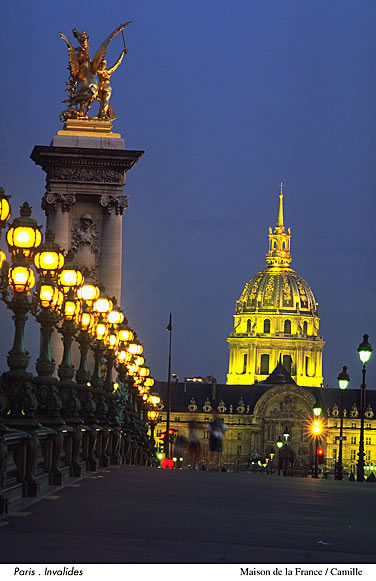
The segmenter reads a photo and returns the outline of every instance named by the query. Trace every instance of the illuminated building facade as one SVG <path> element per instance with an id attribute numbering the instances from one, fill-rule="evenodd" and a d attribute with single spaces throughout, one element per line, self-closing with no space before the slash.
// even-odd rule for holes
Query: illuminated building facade
<path id="1" fill-rule="evenodd" d="M 320 466 L 320 473 L 328 472 L 333 479 L 339 446 L 341 389 L 337 388 L 326 388 L 298 386 L 280 363 L 265 381 L 249 386 L 234 386 L 220 385 L 215 382 L 198 382 L 172 383 L 172 389 L 170 425 L 177 435 L 189 436 L 189 421 L 194 421 L 198 427 L 201 445 L 201 464 L 210 467 L 210 456 L 208 446 L 208 423 L 214 419 L 214 411 L 217 409 L 227 426 L 221 463 L 227 470 L 246 469 L 252 466 L 252 459 L 262 459 L 273 454 L 272 471 L 287 469 L 289 474 L 308 474 L 314 464 L 315 444 L 311 429 L 314 418 L 313 407 L 318 404 L 322 409 L 321 418 L 324 429 L 318 443 L 324 450 L 323 462 Z M 359 447 L 360 417 L 360 389 L 347 389 L 344 394 L 344 421 L 343 464 L 345 473 L 355 473 Z M 367 390 L 367 397 L 365 417 L 365 476 L 376 471 L 376 390 Z M 160 420 L 156 429 L 156 443 L 160 443 L 159 436 L 166 428 L 167 382 L 156 382 L 155 388 L 161 396 Z M 276 442 L 283 437 L 284 432 L 289 433 L 288 442 L 279 450 Z"/>
<path id="2" fill-rule="evenodd" d="M 322 367 L 322 354 L 324 342 L 319 333 L 319 318 L 318 305 L 311 289 L 304 279 L 290 267 L 291 259 L 290 246 L 291 236 L 290 229 L 286 230 L 284 224 L 282 183 L 277 224 L 274 230 L 269 229 L 269 248 L 266 257 L 267 267 L 253 277 L 246 285 L 240 298 L 237 302 L 234 318 L 234 329 L 229 338 L 229 371 L 227 377 L 227 385 L 250 385 L 266 379 L 280 360 L 298 385 L 317 387 L 323 384 Z"/>

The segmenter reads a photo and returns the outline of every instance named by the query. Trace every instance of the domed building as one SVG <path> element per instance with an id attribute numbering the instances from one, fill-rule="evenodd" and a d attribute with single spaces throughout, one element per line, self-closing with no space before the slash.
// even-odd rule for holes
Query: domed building
<path id="1" fill-rule="evenodd" d="M 229 347 L 229 371 L 227 377 L 227 385 L 250 385 L 265 380 L 280 361 L 298 386 L 319 387 L 323 384 L 322 367 L 322 354 L 324 342 L 319 333 L 319 317 L 318 304 L 310 287 L 304 279 L 290 267 L 291 260 L 290 247 L 291 236 L 290 227 L 286 233 L 284 225 L 282 183 L 277 224 L 273 232 L 269 227 L 269 249 L 266 255 L 267 267 L 251 278 L 237 303 L 234 318 L 234 330 L 228 339 Z"/>

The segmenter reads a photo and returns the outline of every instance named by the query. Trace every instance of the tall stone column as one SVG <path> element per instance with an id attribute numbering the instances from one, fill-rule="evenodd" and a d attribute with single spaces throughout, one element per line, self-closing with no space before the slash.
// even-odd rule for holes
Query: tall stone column
<path id="1" fill-rule="evenodd" d="M 46 172 L 46 191 L 41 205 L 46 214 L 46 227 L 54 230 L 57 242 L 67 251 L 72 248 L 80 265 L 89 269 L 99 283 L 106 287 L 106 293 L 116 297 L 120 305 L 121 291 L 122 240 L 122 216 L 128 204 L 124 191 L 127 171 L 142 157 L 143 151 L 126 150 L 124 141 L 119 134 L 111 132 L 112 124 L 106 120 L 67 120 L 64 129 L 59 131 L 49 146 L 35 146 L 30 158 Z M 60 342 L 55 342 L 52 347 L 59 350 L 54 356 L 58 364 L 62 353 Z"/>

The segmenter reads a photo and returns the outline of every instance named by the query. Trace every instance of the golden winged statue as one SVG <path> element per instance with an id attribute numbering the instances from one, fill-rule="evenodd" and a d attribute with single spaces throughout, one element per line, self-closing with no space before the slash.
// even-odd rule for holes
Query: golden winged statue
<path id="1" fill-rule="evenodd" d="M 120 64 L 127 51 L 125 46 L 118 60 L 112 68 L 106 69 L 106 62 L 105 58 L 109 42 L 131 22 L 127 22 L 116 28 L 102 43 L 91 60 L 89 55 L 88 34 L 83 30 L 80 34 L 76 28 L 71 31 L 78 42 L 78 47 L 74 48 L 67 36 L 62 33 L 58 33 L 68 46 L 70 75 L 66 91 L 68 98 L 62 102 L 68 103 L 68 108 L 60 114 L 60 119 L 65 120 L 69 118 L 88 118 L 88 113 L 94 101 L 99 99 L 100 105 L 98 118 L 114 120 L 115 115 L 109 104 L 112 89 L 109 84 L 111 74 Z"/>

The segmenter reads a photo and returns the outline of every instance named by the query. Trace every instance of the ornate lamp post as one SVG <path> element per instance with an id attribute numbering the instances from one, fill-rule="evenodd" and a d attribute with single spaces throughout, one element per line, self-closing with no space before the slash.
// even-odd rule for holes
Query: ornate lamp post
<path id="1" fill-rule="evenodd" d="M 362 370 L 361 401 L 361 421 L 360 432 L 359 447 L 357 469 L 357 481 L 364 482 L 364 422 L 366 403 L 366 385 L 365 381 L 366 375 L 366 364 L 370 358 L 373 350 L 372 347 L 368 341 L 368 335 L 364 334 L 362 343 L 361 343 L 358 348 L 359 357 L 363 365 Z"/>
<path id="2" fill-rule="evenodd" d="M 29 362 L 29 354 L 25 348 L 24 341 L 24 330 L 27 314 L 31 308 L 31 304 L 28 299 L 29 293 L 35 283 L 34 273 L 30 266 L 33 262 L 33 257 L 42 240 L 42 234 L 36 220 L 31 218 L 31 208 L 26 201 L 21 208 L 20 217 L 14 219 L 7 233 L 8 248 L 12 256 L 12 265 L 6 279 L 3 271 L 2 292 L 3 300 L 12 311 L 15 324 L 15 332 L 13 346 L 8 355 L 8 363 L 10 370 L 4 374 L 8 399 L 9 412 L 10 416 L 21 418 L 25 416 L 34 417 L 37 403 L 31 382 L 32 375 L 26 372 Z M 12 293 L 12 298 L 8 300 L 8 294 L 7 281 Z"/>
<path id="3" fill-rule="evenodd" d="M 72 252 L 68 251 L 65 261 L 64 269 L 61 272 L 58 279 L 59 285 L 62 289 L 65 297 L 61 310 L 62 318 L 62 323 L 58 330 L 61 334 L 64 348 L 62 360 L 58 368 L 58 373 L 60 380 L 68 385 L 73 386 L 73 379 L 75 371 L 71 359 L 71 346 L 77 329 L 76 322 L 81 314 L 82 306 L 81 302 L 77 297 L 77 291 L 83 283 L 84 279 L 82 274 L 74 260 L 74 256 Z"/>
<path id="4" fill-rule="evenodd" d="M 321 414 L 322 409 L 318 404 L 313 407 L 313 413 L 316 418 L 312 424 L 312 433 L 315 438 L 315 456 L 314 473 L 313 477 L 318 479 L 318 452 L 317 454 L 318 448 L 318 439 L 322 431 L 322 426 L 321 421 L 319 418 Z"/>
<path id="5" fill-rule="evenodd" d="M 51 336 L 60 316 L 59 310 L 63 302 L 64 297 L 63 293 L 57 286 L 58 275 L 64 264 L 64 256 L 59 247 L 54 240 L 55 236 L 52 231 L 46 231 L 45 241 L 40 247 L 34 258 L 34 264 L 40 276 L 33 299 L 33 307 L 32 311 L 41 328 L 40 354 L 37 360 L 36 367 L 38 376 L 34 381 L 37 386 L 37 395 L 39 403 L 39 414 L 50 417 L 53 424 L 58 421 L 61 425 L 63 420 L 57 420 L 62 406 L 62 401 L 56 387 L 57 379 L 53 375 L 55 368 L 55 361 L 51 355 Z"/>
<path id="6" fill-rule="evenodd" d="M 155 445 L 155 441 L 154 434 L 155 426 L 157 425 L 159 417 L 158 412 L 153 409 L 148 411 L 148 420 L 150 427 L 150 442 L 154 448 Z"/>
<path id="7" fill-rule="evenodd" d="M 347 366 L 344 366 L 342 372 L 338 376 L 337 380 L 338 380 L 339 387 L 341 390 L 341 395 L 340 418 L 340 426 L 339 447 L 338 460 L 336 474 L 335 478 L 338 480 L 343 480 L 343 463 L 342 459 L 343 445 L 343 441 L 345 438 L 343 435 L 343 424 L 344 402 L 344 392 L 347 388 L 349 384 L 350 378 L 347 372 Z"/>

